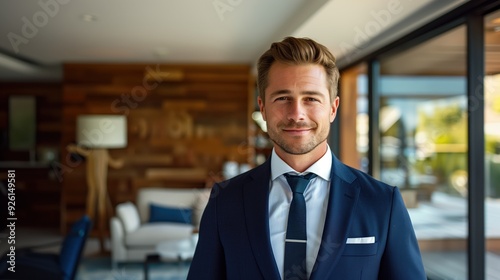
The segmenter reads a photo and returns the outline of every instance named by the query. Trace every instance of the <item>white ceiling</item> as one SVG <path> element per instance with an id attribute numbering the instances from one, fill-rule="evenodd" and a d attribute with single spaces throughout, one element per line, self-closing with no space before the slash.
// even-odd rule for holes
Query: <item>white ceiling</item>
<path id="1" fill-rule="evenodd" d="M 245 63 L 253 65 L 261 53 L 267 49 L 271 43 L 289 35 L 312 38 L 329 47 L 339 60 L 346 63 L 406 33 L 461 4 L 467 0 L 365 0 L 361 1 L 345 0 L 196 0 L 187 1 L 173 0 L 39 0 L 35 1 L 1 1 L 0 8 L 0 80 L 61 79 L 61 64 L 66 62 L 181 63 Z M 90 14 L 96 21 L 84 21 Z"/>

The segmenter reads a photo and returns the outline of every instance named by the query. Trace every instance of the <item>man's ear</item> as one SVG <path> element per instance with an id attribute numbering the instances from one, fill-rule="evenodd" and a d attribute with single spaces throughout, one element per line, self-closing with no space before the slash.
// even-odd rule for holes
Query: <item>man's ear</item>
<path id="1" fill-rule="evenodd" d="M 337 96 L 331 104 L 331 110 L 330 119 L 330 123 L 331 123 L 335 120 L 338 110 L 338 108 L 340 104 L 340 98 Z"/>
<path id="2" fill-rule="evenodd" d="M 266 116 L 264 108 L 264 102 L 259 95 L 257 99 L 260 110 L 261 113 L 264 120 L 264 121 L 268 121 L 266 119 Z"/>

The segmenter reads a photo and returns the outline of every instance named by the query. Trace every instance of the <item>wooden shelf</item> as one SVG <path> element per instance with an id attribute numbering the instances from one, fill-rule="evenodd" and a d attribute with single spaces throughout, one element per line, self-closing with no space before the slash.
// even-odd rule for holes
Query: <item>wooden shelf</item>
<path id="1" fill-rule="evenodd" d="M 207 177 L 208 173 L 205 168 L 150 168 L 146 169 L 145 176 L 146 179 L 154 180 L 158 180 L 158 179 L 175 181 L 196 182 L 204 181 Z"/>

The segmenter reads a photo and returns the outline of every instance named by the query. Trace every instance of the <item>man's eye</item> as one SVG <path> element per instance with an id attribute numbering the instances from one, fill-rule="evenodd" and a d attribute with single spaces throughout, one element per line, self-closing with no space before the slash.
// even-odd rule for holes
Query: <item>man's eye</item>
<path id="1" fill-rule="evenodd" d="M 305 99 L 307 100 L 305 101 L 313 102 L 320 101 L 318 99 L 310 97 L 309 97 Z"/>
<path id="2" fill-rule="evenodd" d="M 284 101 L 288 100 L 288 97 L 284 96 L 280 97 L 279 97 L 274 100 L 276 101 Z"/>

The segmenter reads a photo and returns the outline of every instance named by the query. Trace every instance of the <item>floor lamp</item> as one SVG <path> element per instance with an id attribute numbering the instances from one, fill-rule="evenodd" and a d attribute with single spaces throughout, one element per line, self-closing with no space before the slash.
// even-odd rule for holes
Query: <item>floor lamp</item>
<path id="1" fill-rule="evenodd" d="M 68 145 L 68 151 L 78 154 L 86 158 L 86 179 L 88 188 L 87 192 L 86 211 L 89 216 L 94 222 L 94 227 L 98 229 L 101 251 L 104 251 L 104 235 L 105 225 L 112 211 L 109 196 L 107 189 L 107 178 L 108 166 L 115 168 L 121 168 L 123 165 L 123 160 L 112 159 L 109 155 L 108 149 L 117 148 L 125 148 L 127 145 L 127 120 L 125 115 L 81 115 L 77 117 L 76 134 L 77 145 Z"/>

